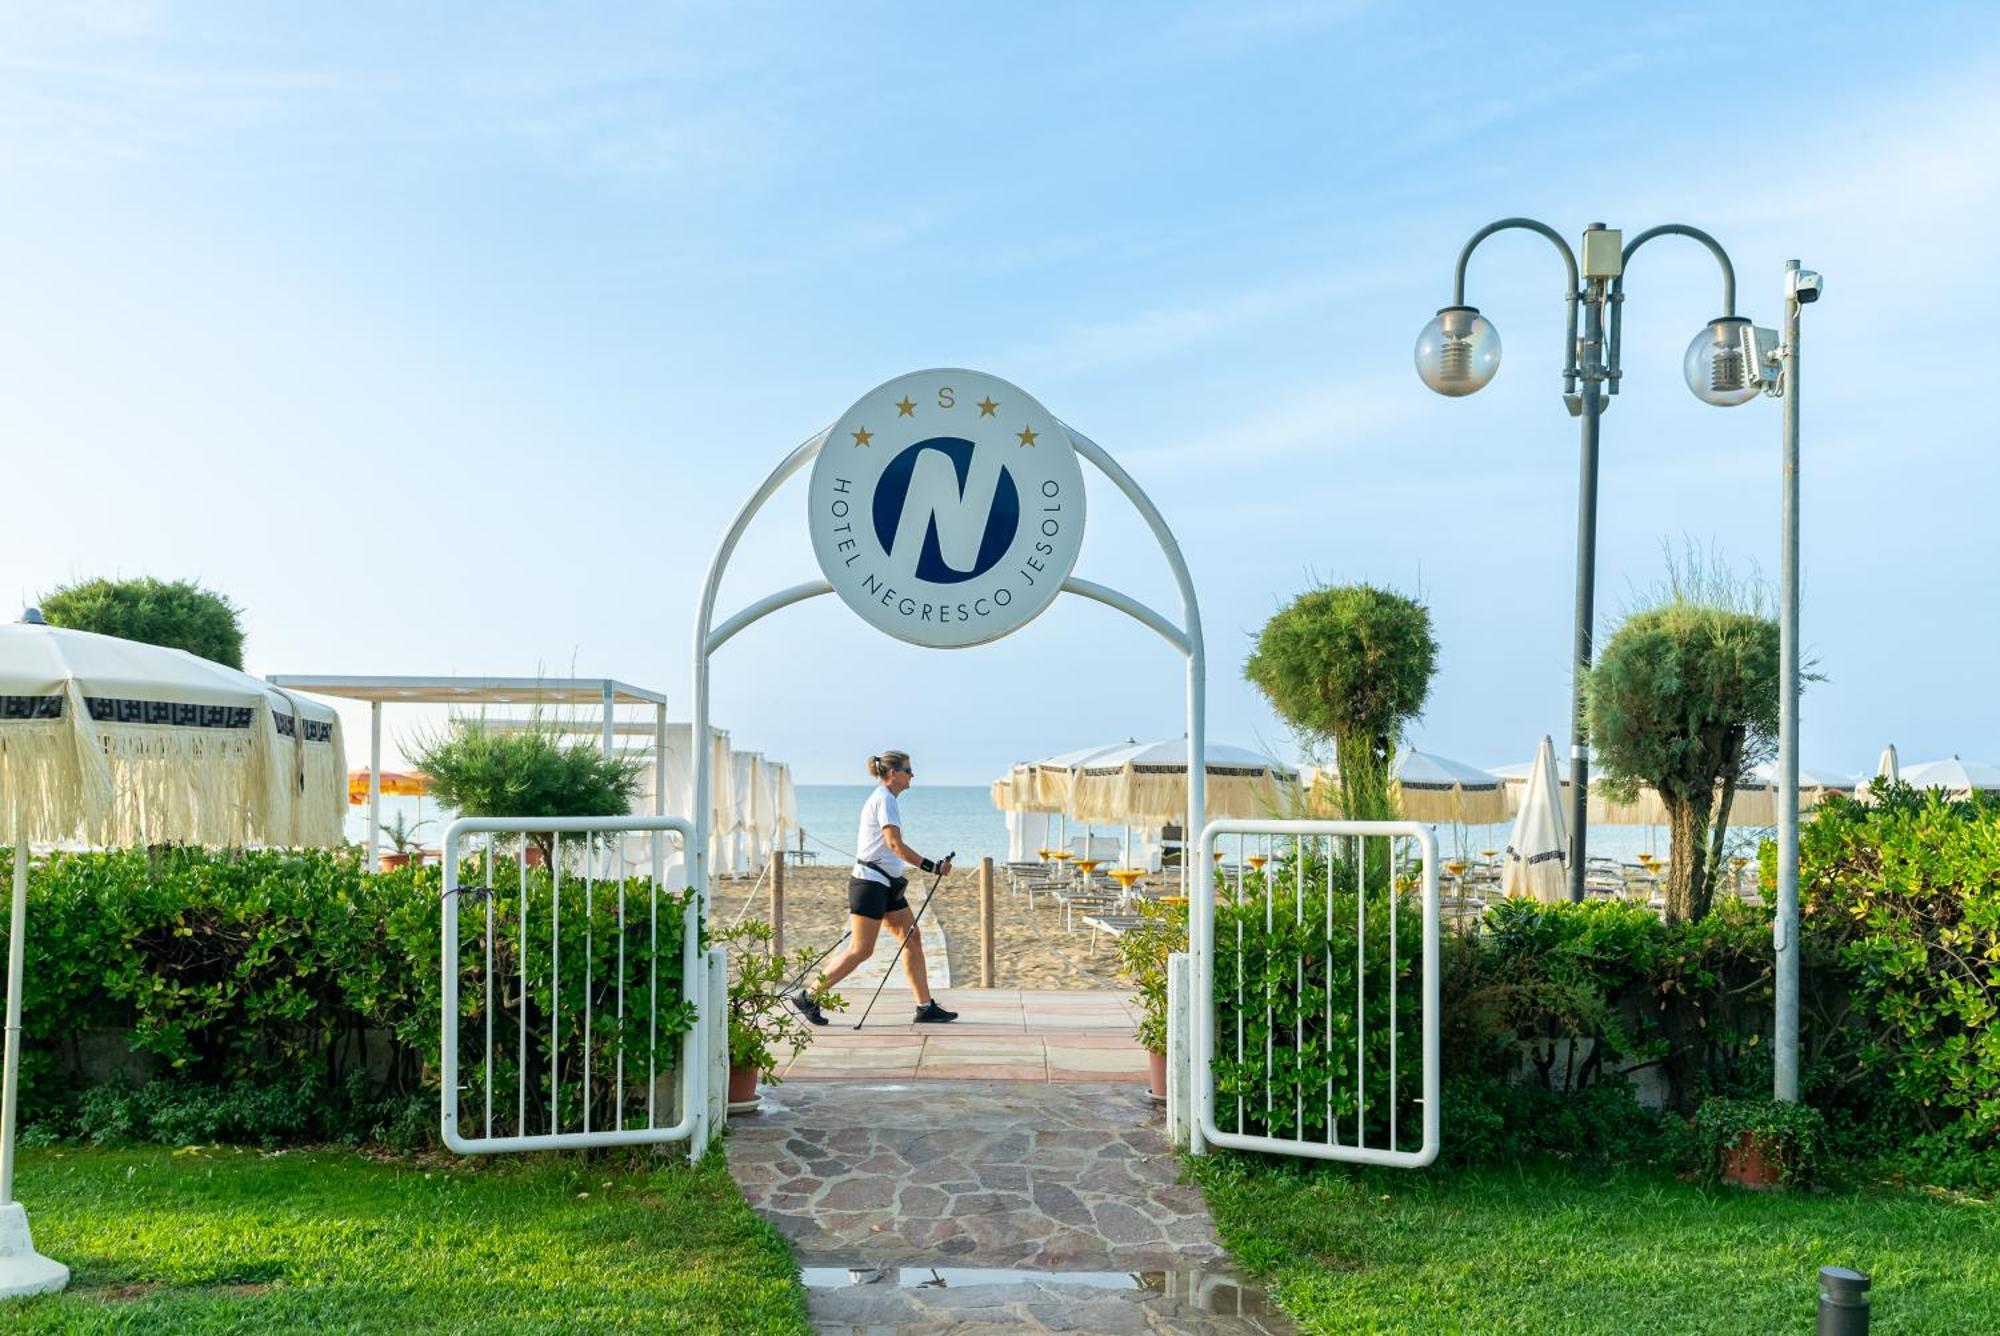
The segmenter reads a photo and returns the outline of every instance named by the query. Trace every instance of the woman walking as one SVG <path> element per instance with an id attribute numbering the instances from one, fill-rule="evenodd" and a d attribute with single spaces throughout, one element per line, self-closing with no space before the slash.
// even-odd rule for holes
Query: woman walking
<path id="1" fill-rule="evenodd" d="M 955 1020 L 958 1013 L 942 1008 L 931 995 L 920 929 L 906 900 L 908 866 L 941 877 L 952 871 L 950 858 L 938 864 L 916 852 L 904 839 L 897 799 L 915 779 L 909 756 L 903 751 L 886 751 L 868 759 L 868 774 L 879 781 L 862 807 L 856 844 L 857 856 L 849 885 L 850 945 L 822 976 L 816 989 L 796 991 L 789 1001 L 814 1025 L 828 1024 L 817 998 L 871 957 L 883 924 L 902 942 L 903 966 L 917 1003 L 916 1023 L 943 1023 Z"/>

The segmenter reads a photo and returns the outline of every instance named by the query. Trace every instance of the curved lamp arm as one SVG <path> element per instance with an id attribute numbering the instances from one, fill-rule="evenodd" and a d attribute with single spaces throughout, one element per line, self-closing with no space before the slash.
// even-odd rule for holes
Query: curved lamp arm
<path id="1" fill-rule="evenodd" d="M 1654 238 L 1665 235 L 1687 236 L 1705 245 L 1719 263 L 1723 278 L 1723 318 L 1734 317 L 1736 285 L 1733 265 L 1724 248 L 1709 234 L 1691 226 L 1679 224 L 1665 224 L 1642 231 L 1624 246 L 1620 274 L 1613 280 L 1610 292 L 1611 309 L 1608 342 L 1608 387 L 1610 393 L 1616 394 L 1621 376 L 1620 363 L 1624 271 L 1637 249 Z"/>
<path id="2" fill-rule="evenodd" d="M 1578 306 L 1580 300 L 1578 264 L 1574 253 L 1564 238 L 1548 225 L 1529 218 L 1515 217 L 1498 220 L 1483 227 L 1470 238 L 1463 248 L 1457 262 L 1454 281 L 1454 305 L 1465 306 L 1466 270 L 1474 250 L 1488 237 L 1505 230 L 1528 230 L 1544 236 L 1560 251 L 1567 269 L 1568 285 L 1565 296 L 1567 308 L 1567 331 L 1563 371 L 1565 395 L 1574 393 L 1577 375 L 1576 357 Z"/>

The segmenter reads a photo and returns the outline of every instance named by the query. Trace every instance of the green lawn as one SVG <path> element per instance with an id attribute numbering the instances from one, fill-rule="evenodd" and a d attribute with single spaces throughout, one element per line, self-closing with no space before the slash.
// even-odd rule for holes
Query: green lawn
<path id="1" fill-rule="evenodd" d="M 24 1151 L 16 1188 L 30 1215 L 38 1249 L 72 1267 L 71 1287 L 64 1295 L 27 1301 L 8 1328 L 33 1331 L 582 1331 L 633 1328 L 681 1332 L 805 1332 L 804 1301 L 788 1245 L 749 1210 L 715 1154 L 700 1169 L 656 1164 L 641 1155 L 591 1162 L 575 1156 L 382 1163 L 353 1153 L 146 1149 Z"/>
<path id="2" fill-rule="evenodd" d="M 1871 1273 L 1875 1332 L 2000 1332 L 2000 1209 L 1994 1203 L 1882 1188 L 1831 1194 L 1761 1194 L 1697 1187 L 1651 1171 L 1593 1175 L 1554 1168 L 1359 1172 L 1327 1166 L 1301 1172 L 1227 1155 L 1196 1163 L 1217 1225 L 1231 1251 L 1309 1331 L 1494 1331 L 1763 1333 L 1812 1330 L 1819 1265 L 1849 1265 Z"/>

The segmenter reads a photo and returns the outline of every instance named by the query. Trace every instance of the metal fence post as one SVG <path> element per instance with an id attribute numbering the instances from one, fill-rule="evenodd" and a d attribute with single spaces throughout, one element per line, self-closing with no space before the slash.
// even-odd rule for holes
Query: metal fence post
<path id="1" fill-rule="evenodd" d="M 770 954 L 774 959 L 784 956 L 784 884 L 785 854 L 783 848 L 772 851 L 770 869 L 770 923 L 772 930 L 770 945 Z"/>
<path id="2" fill-rule="evenodd" d="M 984 856 L 978 867 L 978 888 L 980 907 L 981 937 L 981 987 L 989 989 L 996 987 L 995 948 L 995 896 L 993 859 Z"/>

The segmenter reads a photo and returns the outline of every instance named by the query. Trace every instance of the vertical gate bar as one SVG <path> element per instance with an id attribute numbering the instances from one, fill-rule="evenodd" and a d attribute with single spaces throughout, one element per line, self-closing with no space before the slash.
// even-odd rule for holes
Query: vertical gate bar
<path id="1" fill-rule="evenodd" d="M 1267 955 L 1265 968 L 1266 1022 L 1265 1086 L 1266 1092 L 1265 1133 L 1269 1136 L 1274 1108 L 1274 1020 L 1275 985 L 1269 969 Z M 1267 953 L 1274 929 L 1275 872 L 1269 859 L 1270 847 L 1268 839 L 1264 843 L 1263 895 L 1266 911 L 1265 940 Z"/>
<path id="2" fill-rule="evenodd" d="M 1302 1015 L 1303 999 L 1303 950 L 1295 957 L 1295 972 L 1293 1047 L 1296 1059 L 1303 1057 L 1304 1039 Z M 1305 861 L 1303 836 L 1294 835 L 1295 885 L 1295 936 L 1303 942 L 1303 900 Z M 1303 1083 L 1295 1069 L 1293 1080 L 1295 1096 L 1295 1116 L 1293 1136 L 1303 1139 Z"/>
<path id="3" fill-rule="evenodd" d="M 1399 989 L 1400 960 L 1397 944 L 1397 927 L 1400 910 L 1400 892 L 1397 871 L 1395 839 L 1391 837 L 1388 842 L 1389 911 L 1389 1150 L 1397 1151 L 1397 1132 L 1400 1114 L 1397 1096 L 1398 1056 L 1397 1049 L 1397 1001 Z"/>
<path id="4" fill-rule="evenodd" d="M 1245 994 L 1243 978 L 1243 896 L 1244 836 L 1239 832 L 1236 865 L 1236 877 L 1232 902 L 1233 916 L 1236 920 L 1236 971 L 1237 988 L 1236 1011 L 1237 1033 L 1238 1091 L 1236 1097 L 1237 1131 L 1240 1136 L 1244 1131 L 1244 1104 L 1241 1088 L 1241 1073 L 1245 1048 L 1244 1017 Z"/>
<path id="5" fill-rule="evenodd" d="M 550 1089 L 550 1134 L 560 1133 L 559 1102 L 560 1058 L 560 915 L 561 831 L 552 832 L 551 870 L 552 874 L 552 898 L 551 917 L 552 947 Z"/>
<path id="6" fill-rule="evenodd" d="M 625 904 L 627 864 L 627 837 L 621 833 L 617 845 L 618 874 L 617 911 L 618 936 L 617 1049 L 615 1076 L 616 1097 L 614 1103 L 618 1131 L 625 1130 L 625 1090 L 623 1076 L 626 1031 L 625 1016 L 625 996 L 626 974 L 625 953 L 626 919 Z"/>
<path id="7" fill-rule="evenodd" d="M 485 1031 L 484 1062 L 484 1135 L 491 1138 L 492 1124 L 494 982 L 493 977 L 496 886 L 494 850 L 495 836 L 489 832 L 486 844 L 485 875 L 484 881 L 487 888 L 485 911 L 485 970 L 484 1027 Z"/>
<path id="8" fill-rule="evenodd" d="M 1327 871 L 1325 940 L 1323 946 L 1323 985 L 1325 996 L 1325 1026 L 1321 1048 L 1323 1061 L 1327 1063 L 1326 1092 L 1327 1141 L 1329 1145 L 1338 1144 L 1337 1125 L 1333 1097 L 1332 1052 L 1333 1048 L 1331 946 L 1333 931 L 1333 910 L 1335 895 L 1335 867 L 1338 844 L 1337 836 L 1323 836 Z"/>
<path id="9" fill-rule="evenodd" d="M 1356 1032 L 1357 1146 L 1365 1146 L 1365 840 L 1365 836 L 1356 834 L 1357 862 L 1357 955 Z"/>
<path id="10" fill-rule="evenodd" d="M 649 1128 L 658 1126 L 657 1115 L 657 984 L 658 962 L 658 880 L 649 877 L 649 1019 L 647 1124 Z M 653 836 L 653 866 L 659 866 L 660 835 L 656 831 Z"/>
<path id="11" fill-rule="evenodd" d="M 593 945 L 595 836 L 587 833 L 584 863 L 586 875 L 586 941 L 585 958 L 586 984 L 583 995 L 584 1017 L 583 1082 L 582 1105 L 583 1130 L 586 1135 L 591 1131 L 591 1051 L 594 975 L 592 953 Z"/>
<path id="12" fill-rule="evenodd" d="M 518 1011 L 519 1027 L 519 1042 L 517 1080 L 518 1105 L 516 1135 L 527 1136 L 526 1101 L 528 1073 L 527 1050 L 528 973 L 527 968 L 528 949 L 531 941 L 528 928 L 527 901 L 527 850 L 530 837 L 524 832 L 519 855 L 520 902 L 517 946 L 519 981 Z"/>

